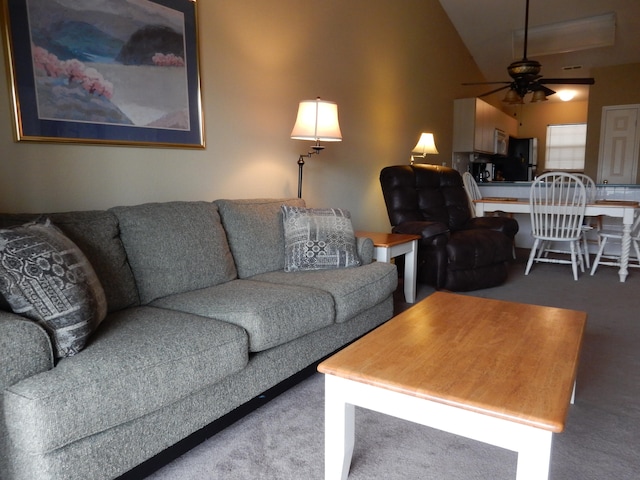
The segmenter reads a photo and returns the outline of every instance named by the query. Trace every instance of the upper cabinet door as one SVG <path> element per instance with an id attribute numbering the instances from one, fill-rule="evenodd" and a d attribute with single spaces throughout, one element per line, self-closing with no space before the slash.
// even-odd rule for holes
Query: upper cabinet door
<path id="1" fill-rule="evenodd" d="M 494 140 L 495 130 L 499 129 L 514 137 L 517 131 L 517 121 L 497 108 L 478 98 L 454 99 L 453 152 L 479 152 L 491 154 L 496 153 Z"/>

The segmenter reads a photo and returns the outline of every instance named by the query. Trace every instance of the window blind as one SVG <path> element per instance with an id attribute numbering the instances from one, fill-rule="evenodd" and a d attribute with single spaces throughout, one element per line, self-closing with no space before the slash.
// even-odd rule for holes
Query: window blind
<path id="1" fill-rule="evenodd" d="M 586 139 L 586 123 L 574 124 L 547 125 L 546 153 L 545 170 L 584 170 Z"/>

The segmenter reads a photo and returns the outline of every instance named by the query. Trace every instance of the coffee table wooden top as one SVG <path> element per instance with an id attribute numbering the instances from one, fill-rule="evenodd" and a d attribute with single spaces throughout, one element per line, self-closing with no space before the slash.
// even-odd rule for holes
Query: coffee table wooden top
<path id="1" fill-rule="evenodd" d="M 583 334 L 586 324 L 586 312 L 486 299 L 442 292 L 436 292 L 321 363 L 318 368 L 320 372 L 508 420 L 556 432 L 563 430 L 575 379 Z"/>

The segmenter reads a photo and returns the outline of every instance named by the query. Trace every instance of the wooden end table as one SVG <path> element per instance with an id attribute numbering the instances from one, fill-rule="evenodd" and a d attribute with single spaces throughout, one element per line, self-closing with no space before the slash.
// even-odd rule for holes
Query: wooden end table
<path id="1" fill-rule="evenodd" d="M 404 285 L 405 302 L 414 304 L 416 295 L 417 263 L 417 242 L 420 238 L 419 235 L 384 233 L 361 231 L 355 231 L 357 237 L 367 237 L 372 239 L 374 244 L 374 254 L 376 261 L 386 262 L 389 263 L 391 259 L 403 255 L 405 256 Z"/>
<path id="2" fill-rule="evenodd" d="M 549 471 L 552 433 L 562 431 L 574 390 L 579 354 L 587 317 L 584 312 L 479 298 L 442 292 L 436 292 L 321 363 L 317 369 L 325 375 L 325 479 L 347 479 L 355 440 L 354 423 L 355 405 L 518 452 L 516 480 L 547 480 Z"/>

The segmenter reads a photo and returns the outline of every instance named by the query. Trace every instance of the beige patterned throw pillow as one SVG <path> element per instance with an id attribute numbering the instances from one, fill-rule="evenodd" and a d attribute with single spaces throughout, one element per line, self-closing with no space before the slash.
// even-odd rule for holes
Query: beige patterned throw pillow
<path id="1" fill-rule="evenodd" d="M 282 205 L 285 242 L 285 271 L 289 272 L 307 270 L 317 270 L 335 268 L 343 268 L 359 266 L 361 262 L 357 252 L 357 246 L 349 211 L 337 208 L 315 209 Z"/>
<path id="2" fill-rule="evenodd" d="M 24 316 L 39 323 L 50 335 L 56 358 L 72 356 L 80 351 L 87 343 L 89 336 L 106 316 L 107 307 L 103 289 L 92 267 L 80 249 L 47 219 L 17 227 L 0 230 L 0 292 L 14 313 Z"/>

